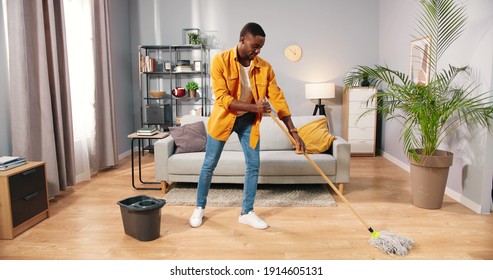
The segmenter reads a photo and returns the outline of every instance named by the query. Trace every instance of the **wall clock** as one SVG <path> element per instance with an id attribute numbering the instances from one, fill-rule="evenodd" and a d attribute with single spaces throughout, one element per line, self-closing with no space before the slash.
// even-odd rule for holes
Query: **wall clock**
<path id="1" fill-rule="evenodd" d="M 302 53 L 302 50 L 300 46 L 295 44 L 287 47 L 284 52 L 285 57 L 289 60 L 294 62 L 298 61 L 301 57 Z"/>

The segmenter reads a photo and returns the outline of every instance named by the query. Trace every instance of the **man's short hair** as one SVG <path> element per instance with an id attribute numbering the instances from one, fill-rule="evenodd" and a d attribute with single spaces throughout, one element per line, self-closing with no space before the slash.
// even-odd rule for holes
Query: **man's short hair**
<path id="1" fill-rule="evenodd" d="M 266 35 L 264 31 L 260 25 L 256 23 L 253 22 L 249 22 L 243 27 L 240 33 L 240 37 L 243 36 L 247 35 L 245 34 L 250 34 L 254 36 L 258 36 L 265 37 Z"/>

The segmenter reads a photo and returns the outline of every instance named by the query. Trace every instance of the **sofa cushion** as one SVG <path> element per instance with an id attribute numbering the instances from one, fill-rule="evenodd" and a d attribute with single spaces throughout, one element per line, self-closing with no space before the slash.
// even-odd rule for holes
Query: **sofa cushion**
<path id="1" fill-rule="evenodd" d="M 295 150 L 291 142 L 286 134 L 272 118 L 268 116 L 264 116 L 261 123 L 260 130 L 260 151 L 273 150 Z M 292 116 L 291 118 L 294 126 L 298 128 L 314 121 L 319 120 L 325 120 L 326 122 L 326 117 L 318 115 L 319 116 Z M 285 128 L 284 124 L 281 125 Z"/>
<path id="2" fill-rule="evenodd" d="M 289 139 L 283 131 L 279 126 L 272 118 L 268 116 L 264 116 L 261 121 L 260 130 L 260 151 L 275 150 L 294 150 L 293 146 Z"/>
<path id="3" fill-rule="evenodd" d="M 260 156 L 261 162 L 259 176 L 292 176 L 294 173 L 297 176 L 317 176 L 318 173 L 304 156 L 293 151 L 261 151 Z M 201 169 L 205 153 L 184 153 L 182 154 L 174 154 L 168 159 L 169 167 L 169 173 L 174 174 L 187 175 L 200 174 Z M 245 162 L 243 152 L 239 151 L 223 151 L 219 162 L 214 172 L 214 176 L 244 176 L 245 172 Z M 335 175 L 336 171 L 336 162 L 334 157 L 329 154 L 315 154 L 310 156 L 313 161 L 319 166 L 326 175 Z"/>
<path id="4" fill-rule="evenodd" d="M 201 120 L 197 122 L 191 123 L 177 127 L 169 127 L 169 131 L 171 136 L 175 141 L 176 148 L 175 153 L 179 154 L 180 153 L 201 152 L 205 152 L 206 140 L 206 133 L 204 124 Z"/>
<path id="5" fill-rule="evenodd" d="M 223 149 L 225 151 L 242 151 L 241 145 L 238 139 L 237 135 L 231 135 L 225 145 Z M 190 115 L 186 115 L 181 117 L 181 125 L 184 125 L 196 122 L 201 121 L 203 122 L 205 127 L 207 128 L 207 124 L 209 119 L 209 117 L 197 116 Z"/>
<path id="6" fill-rule="evenodd" d="M 295 150 L 289 139 L 274 120 L 268 116 L 263 116 L 260 127 L 260 151 L 275 150 Z M 318 116 L 291 116 L 294 126 L 299 128 L 299 127 L 314 121 L 323 119 L 326 120 L 325 116 L 316 115 Z M 229 138 L 224 147 L 223 151 L 242 151 L 237 135 L 234 133 Z M 202 121 L 207 128 L 208 117 L 186 115 L 181 118 L 181 126 L 200 121 Z"/>
<path id="7" fill-rule="evenodd" d="M 303 140 L 305 144 L 307 153 L 311 154 L 322 153 L 328 150 L 331 145 L 336 138 L 329 132 L 326 118 L 322 118 L 306 124 L 298 128 L 298 134 Z"/>

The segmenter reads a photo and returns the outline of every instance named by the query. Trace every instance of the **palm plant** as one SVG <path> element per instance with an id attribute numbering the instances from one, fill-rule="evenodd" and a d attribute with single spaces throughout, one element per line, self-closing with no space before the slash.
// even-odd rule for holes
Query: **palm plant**
<path id="1" fill-rule="evenodd" d="M 418 48 L 430 70 L 430 78 L 427 84 L 416 82 L 406 74 L 381 65 L 371 66 L 357 66 L 344 80 L 345 86 L 350 87 L 367 76 L 372 86 L 384 86 L 377 94 L 378 104 L 372 110 L 378 110 L 387 120 L 394 119 L 402 123 L 402 131 L 401 138 L 403 142 L 405 155 L 417 162 L 421 161 L 419 155 L 430 156 L 434 155 L 441 143 L 454 131 L 462 125 L 483 126 L 490 129 L 493 116 L 493 102 L 488 100 L 488 92 L 476 94 L 478 87 L 473 81 L 462 85 L 458 80 L 466 76 L 471 78 L 471 70 L 469 66 L 459 67 L 449 66 L 445 69 L 439 69 L 439 60 L 446 50 L 463 33 L 467 18 L 464 6 L 456 4 L 454 0 L 420 0 L 422 10 L 418 15 L 418 38 L 429 38 L 431 49 Z"/>

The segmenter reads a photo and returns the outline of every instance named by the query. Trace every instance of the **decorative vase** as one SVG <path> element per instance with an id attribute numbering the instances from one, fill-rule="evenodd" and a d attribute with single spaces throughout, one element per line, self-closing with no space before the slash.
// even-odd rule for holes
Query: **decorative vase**
<path id="1" fill-rule="evenodd" d="M 433 156 L 424 156 L 420 155 L 421 162 L 419 163 L 410 158 L 409 160 L 411 167 L 410 173 L 411 175 L 412 201 L 415 206 L 427 209 L 438 209 L 442 207 L 443 200 L 448 176 L 449 169 L 453 162 L 453 153 L 447 151 L 437 150 Z M 416 151 L 420 154 L 420 149 Z"/>
<path id="2" fill-rule="evenodd" d="M 196 96 L 196 90 L 189 90 L 189 97 L 191 98 L 195 98 Z"/>

